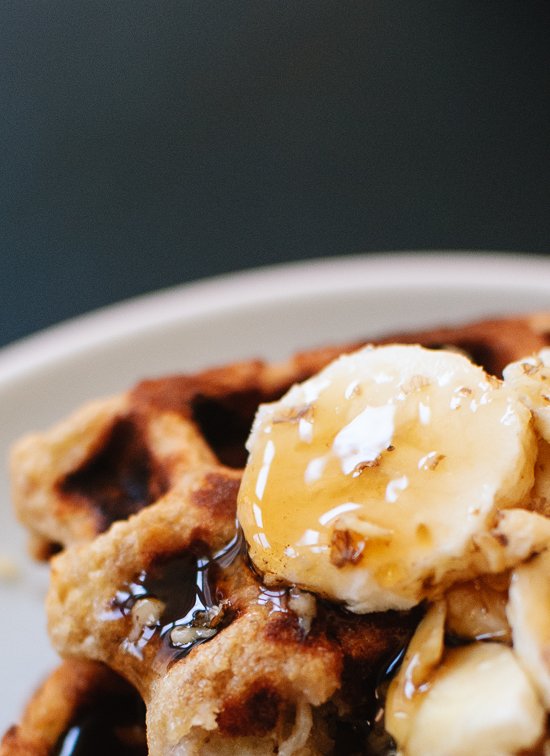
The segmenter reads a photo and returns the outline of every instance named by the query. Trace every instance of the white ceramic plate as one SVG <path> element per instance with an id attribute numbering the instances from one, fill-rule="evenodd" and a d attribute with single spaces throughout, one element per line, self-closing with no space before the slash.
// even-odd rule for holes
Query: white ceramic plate
<path id="1" fill-rule="evenodd" d="M 253 356 L 282 358 L 296 349 L 358 337 L 372 336 L 397 329 L 456 323 L 472 317 L 550 309 L 550 259 L 490 255 L 433 253 L 342 258 L 257 270 L 175 288 L 118 305 L 55 327 L 0 351 L 0 454 L 5 460 L 12 441 L 26 431 L 46 427 L 85 400 L 124 389 L 140 378 L 187 370 Z M 33 565 L 25 554 L 24 534 L 10 513 L 8 476 L 3 470 L 0 476 L 0 570 L 4 561 L 14 566 L 17 574 L 12 579 L 0 578 L 0 733 L 14 720 L 35 684 L 56 664 L 46 637 L 43 598 L 47 582 L 46 568 Z"/>

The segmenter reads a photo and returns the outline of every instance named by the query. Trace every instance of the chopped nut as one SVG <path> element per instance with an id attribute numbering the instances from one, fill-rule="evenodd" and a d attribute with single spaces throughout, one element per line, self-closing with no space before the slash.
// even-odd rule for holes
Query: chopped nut
<path id="1" fill-rule="evenodd" d="M 221 601 L 218 605 L 212 606 L 203 611 L 199 611 L 194 614 L 193 621 L 194 626 L 199 627 L 216 627 L 222 621 L 228 601 Z"/>
<path id="2" fill-rule="evenodd" d="M 381 455 L 372 460 L 364 461 L 358 463 L 355 467 L 352 472 L 352 477 L 358 477 L 365 469 L 378 467 L 381 462 Z"/>
<path id="3" fill-rule="evenodd" d="M 435 470 L 441 461 L 445 459 L 445 455 L 432 451 L 420 459 L 418 463 L 418 468 L 422 470 Z"/>
<path id="4" fill-rule="evenodd" d="M 160 618 L 165 608 L 165 604 L 161 601 L 157 599 L 148 597 L 137 600 L 131 609 L 132 629 L 128 637 L 129 641 L 134 642 L 138 640 L 142 634 L 145 628 L 154 628 L 159 624 Z"/>
<path id="5" fill-rule="evenodd" d="M 175 626 L 170 633 L 170 639 L 172 644 L 176 646 L 185 646 L 198 640 L 206 640 L 216 635 L 217 630 L 210 628 L 187 626 Z"/>
<path id="6" fill-rule="evenodd" d="M 330 560 L 333 565 L 340 568 L 348 564 L 356 564 L 361 559 L 365 546 L 365 541 L 349 530 L 334 529 L 332 533 L 331 541 Z"/>
<path id="7" fill-rule="evenodd" d="M 296 423 L 303 419 L 311 421 L 313 418 L 313 406 L 310 404 L 294 407 L 283 407 L 273 419 L 273 424 L 287 423 L 285 422 Z"/>
<path id="8" fill-rule="evenodd" d="M 131 610 L 131 614 L 135 625 L 142 627 L 153 627 L 158 623 L 166 605 L 161 601 L 154 598 L 146 597 L 135 602 Z"/>
<path id="9" fill-rule="evenodd" d="M 186 645 L 193 642 L 196 638 L 196 628 L 185 626 L 175 626 L 170 633 L 170 639 L 173 645 L 180 646 Z"/>
<path id="10" fill-rule="evenodd" d="M 415 392 L 420 391 L 430 386 L 430 380 L 426 376 L 420 375 L 414 375 L 402 387 L 405 394 L 407 394 Z"/>
<path id="11" fill-rule="evenodd" d="M 543 364 L 541 360 L 537 358 L 533 358 L 532 362 L 522 362 L 521 366 L 524 374 L 527 375 L 533 375 L 539 372 Z"/>
<path id="12" fill-rule="evenodd" d="M 306 635 L 309 633 L 313 619 L 315 618 L 317 608 L 315 596 L 308 592 L 301 591 L 296 588 L 292 588 L 289 593 L 288 608 L 298 616 L 300 626 Z"/>
<path id="13" fill-rule="evenodd" d="M 383 452 L 373 459 L 359 462 L 355 467 L 352 472 L 352 477 L 358 477 L 362 473 L 364 469 L 374 468 L 379 466 L 382 461 Z M 396 449 L 394 445 L 390 444 L 384 451 L 388 452 L 392 452 Z"/>

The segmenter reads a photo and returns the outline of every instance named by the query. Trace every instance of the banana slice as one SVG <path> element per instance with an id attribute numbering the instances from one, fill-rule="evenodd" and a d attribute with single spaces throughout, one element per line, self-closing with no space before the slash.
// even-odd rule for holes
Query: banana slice
<path id="1" fill-rule="evenodd" d="M 537 458 L 535 468 L 535 483 L 530 494 L 530 508 L 550 519 L 550 444 L 543 439 L 539 439 Z"/>
<path id="2" fill-rule="evenodd" d="M 495 527 L 489 532 L 480 534 L 474 537 L 474 543 L 478 552 L 471 557 L 476 564 L 478 574 L 497 574 L 514 567 L 534 555 L 547 549 L 550 544 L 550 518 L 533 511 L 512 508 L 497 512 Z"/>
<path id="3" fill-rule="evenodd" d="M 511 642 L 511 633 L 506 613 L 510 577 L 508 572 L 495 575 L 487 575 L 468 582 L 454 584 L 445 594 L 447 609 L 446 631 L 453 637 L 462 641 L 485 640 L 497 640 L 503 642 Z"/>
<path id="4" fill-rule="evenodd" d="M 419 706 L 434 674 L 441 661 L 445 649 L 444 640 L 446 613 L 446 605 L 444 601 L 440 601 L 430 606 L 411 639 L 399 671 L 390 684 L 386 698 L 384 723 L 387 731 L 402 748 L 407 743 L 413 729 Z"/>
<path id="5" fill-rule="evenodd" d="M 512 756 L 537 745 L 543 736 L 545 725 L 545 712 L 527 676 L 509 648 L 496 643 L 475 643 L 467 646 L 447 651 L 442 663 L 427 684 L 411 723 L 407 741 L 398 743 L 404 756 L 488 756 Z"/>
<path id="6" fill-rule="evenodd" d="M 545 441 L 550 442 L 550 348 L 542 350 L 535 356 L 509 364 L 503 371 L 504 380 L 517 394 L 526 405 L 532 410 L 535 420 L 536 429 Z"/>
<path id="7" fill-rule="evenodd" d="M 550 711 L 550 552 L 546 551 L 515 569 L 512 575 L 507 613 L 512 630 L 514 649 L 524 668 L 531 678 L 545 704 L 546 708 Z"/>
<path id="8" fill-rule="evenodd" d="M 438 593 L 452 581 L 476 576 L 480 562 L 477 541 L 490 530 L 497 509 L 522 503 L 533 483 L 536 442 L 528 410 L 514 392 L 457 353 L 396 345 L 376 348 L 369 347 L 338 359 L 315 377 L 291 389 L 279 402 L 260 407 L 249 442 L 250 455 L 239 494 L 238 513 L 254 564 L 268 582 L 286 581 L 345 603 L 355 612 L 408 608 Z"/>

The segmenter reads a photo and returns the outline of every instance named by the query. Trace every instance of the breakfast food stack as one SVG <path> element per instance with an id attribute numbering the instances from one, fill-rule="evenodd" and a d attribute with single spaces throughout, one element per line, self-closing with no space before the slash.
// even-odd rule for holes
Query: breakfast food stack
<path id="1" fill-rule="evenodd" d="M 32 550 L 38 558 L 53 558 L 47 608 L 51 642 L 66 660 L 31 702 L 21 723 L 5 736 L 2 753 L 70 753 L 85 748 L 90 729 L 84 726 L 109 692 L 131 701 L 132 715 L 97 719 L 117 753 L 144 753 L 142 699 L 146 709 L 147 748 L 151 754 L 402 754 L 543 753 L 550 696 L 550 615 L 547 498 L 550 492 L 550 349 L 550 317 L 532 316 L 388 337 L 366 347 L 356 344 L 301 353 L 285 364 L 243 363 L 192 375 L 145 381 L 124 395 L 91 403 L 49 431 L 22 438 L 12 453 L 14 505 L 30 532 Z"/>

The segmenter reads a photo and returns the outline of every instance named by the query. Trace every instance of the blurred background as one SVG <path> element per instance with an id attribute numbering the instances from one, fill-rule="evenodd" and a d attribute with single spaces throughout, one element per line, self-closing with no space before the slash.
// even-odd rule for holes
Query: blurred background
<path id="1" fill-rule="evenodd" d="M 218 0 L 118 0 L 3 0 L 0 6 L 0 143 L 2 170 L 0 189 L 0 345 L 50 324 L 125 297 L 224 272 L 285 261 L 373 251 L 423 249 L 496 250 L 530 254 L 550 252 L 550 3 L 524 1 L 326 0 Z"/>

